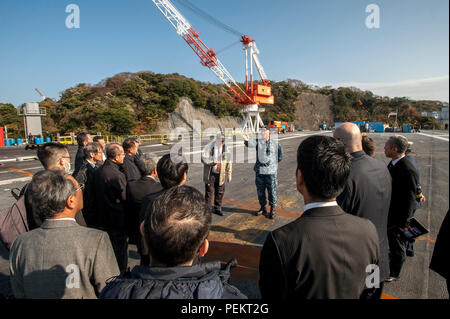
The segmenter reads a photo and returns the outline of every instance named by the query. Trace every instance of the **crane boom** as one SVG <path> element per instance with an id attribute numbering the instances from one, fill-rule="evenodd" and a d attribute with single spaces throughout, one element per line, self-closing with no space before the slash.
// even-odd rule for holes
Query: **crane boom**
<path id="1" fill-rule="evenodd" d="M 40 96 L 41 96 L 42 100 L 45 100 L 45 96 L 36 88 L 35 89 Z"/>
<path id="2" fill-rule="evenodd" d="M 202 65 L 208 67 L 233 93 L 235 97 L 234 103 L 245 106 L 241 111 L 244 117 L 242 125 L 242 131 L 258 132 L 260 127 L 265 126 L 259 114 L 265 110 L 259 107 L 260 104 L 274 104 L 274 96 L 272 95 L 270 83 L 264 70 L 258 58 L 259 51 L 254 40 L 245 35 L 241 36 L 240 42 L 244 45 L 245 57 L 245 91 L 238 85 L 231 75 L 219 60 L 215 51 L 207 47 L 199 38 L 199 34 L 169 0 L 152 0 L 153 2 L 174 28 L 178 34 L 183 38 L 200 59 Z M 253 83 L 253 61 L 261 79 L 261 83 Z M 250 55 L 250 80 L 249 82 L 248 57 Z"/>
<path id="3" fill-rule="evenodd" d="M 243 104 L 252 104 L 252 100 L 240 87 L 228 71 L 217 57 L 215 51 L 209 48 L 200 40 L 199 35 L 187 20 L 169 0 L 152 0 L 153 2 L 174 28 L 178 34 L 184 39 L 201 60 L 201 64 L 207 67 L 234 93 L 238 103 Z"/>

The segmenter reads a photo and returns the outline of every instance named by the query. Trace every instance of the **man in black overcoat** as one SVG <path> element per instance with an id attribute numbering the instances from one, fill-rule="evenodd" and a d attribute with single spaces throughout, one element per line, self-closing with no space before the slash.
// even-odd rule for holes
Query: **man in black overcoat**
<path id="1" fill-rule="evenodd" d="M 337 127 L 334 133 L 334 137 L 342 141 L 352 157 L 350 175 L 346 182 L 343 192 L 337 197 L 337 201 L 340 207 L 346 212 L 350 214 L 368 219 L 373 222 L 377 230 L 380 243 L 380 262 L 379 266 L 380 274 L 380 288 L 368 289 L 363 297 L 368 298 L 381 298 L 384 280 L 388 278 L 390 274 L 389 269 L 389 248 L 387 234 L 387 222 L 391 197 L 391 176 L 384 162 L 369 156 L 364 152 L 362 142 L 362 135 L 358 126 L 353 123 L 346 122 Z"/>
<path id="2" fill-rule="evenodd" d="M 108 145 L 106 149 L 106 154 L 107 158 L 102 167 L 95 172 L 94 183 L 96 191 L 96 200 L 98 215 L 99 228 L 106 231 L 110 238 L 117 260 L 120 271 L 126 270 L 128 259 L 128 247 L 126 231 L 126 191 L 127 183 L 125 175 L 120 170 L 120 166 L 122 165 L 125 154 L 123 148 L 118 144 L 114 143 Z"/>

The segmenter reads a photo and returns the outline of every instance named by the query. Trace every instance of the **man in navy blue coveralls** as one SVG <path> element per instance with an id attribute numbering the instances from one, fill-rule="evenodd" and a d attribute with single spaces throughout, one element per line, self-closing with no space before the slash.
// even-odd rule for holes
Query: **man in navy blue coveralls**
<path id="1" fill-rule="evenodd" d="M 277 203 L 277 196 L 276 192 L 277 186 L 277 172 L 278 164 L 282 159 L 283 154 L 281 145 L 278 141 L 277 134 L 278 130 L 271 131 L 266 128 L 262 130 L 262 138 L 260 138 L 249 140 L 248 135 L 243 135 L 245 146 L 252 148 L 255 147 L 257 156 L 256 162 L 254 166 L 254 170 L 256 174 L 255 182 L 257 189 L 258 198 L 261 208 L 255 213 L 256 217 L 262 214 L 267 215 L 266 204 L 266 190 L 267 188 L 270 208 L 269 218 L 273 219 L 276 215 L 275 210 Z"/>

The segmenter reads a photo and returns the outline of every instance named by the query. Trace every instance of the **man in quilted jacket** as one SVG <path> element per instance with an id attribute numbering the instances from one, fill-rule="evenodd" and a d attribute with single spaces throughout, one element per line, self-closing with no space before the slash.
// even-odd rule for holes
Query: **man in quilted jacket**
<path id="1" fill-rule="evenodd" d="M 110 299 L 237 299 L 247 298 L 238 289 L 227 283 L 230 277 L 230 268 L 236 264 L 235 260 L 223 267 L 219 261 L 203 263 L 194 263 L 198 256 L 203 257 L 208 251 L 209 243 L 207 239 L 211 223 L 211 213 L 205 206 L 203 195 L 193 187 L 187 186 L 175 186 L 165 191 L 149 206 L 145 219 L 141 226 L 141 232 L 148 244 L 151 256 L 151 266 L 136 266 L 131 272 L 127 272 L 111 280 L 102 291 L 100 298 Z"/>

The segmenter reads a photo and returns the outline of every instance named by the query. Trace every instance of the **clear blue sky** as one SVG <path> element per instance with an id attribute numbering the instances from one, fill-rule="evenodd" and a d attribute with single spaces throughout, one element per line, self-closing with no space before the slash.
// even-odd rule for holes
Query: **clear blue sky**
<path id="1" fill-rule="evenodd" d="M 381 1 L 347 0 L 308 0 L 226 0 L 189 0 L 194 4 L 226 24 L 254 38 L 261 52 L 260 59 L 269 77 L 277 81 L 293 78 L 309 83 L 327 84 L 332 83 L 374 82 L 387 83 L 440 77 L 449 75 L 449 0 L 385 0 Z M 149 70 L 159 73 L 178 73 L 198 80 L 219 83 L 211 71 L 200 65 L 198 59 L 187 45 L 174 31 L 151 0 L 47 0 L 21 0 L 9 1 L 1 0 L 0 5 L 0 102 L 9 102 L 17 106 L 21 103 L 40 100 L 34 88 L 41 90 L 46 96 L 58 99 L 62 91 L 79 83 L 94 84 L 119 72 Z M 204 42 L 218 51 L 239 39 L 206 22 L 182 6 L 174 2 L 200 34 Z M 238 44 L 218 56 L 237 81 L 243 81 L 244 67 L 243 55 Z M 373 2 L 380 7 L 380 29 L 368 29 L 365 25 L 367 14 L 364 9 Z M 65 23 L 68 14 L 64 9 L 71 3 L 78 4 L 80 11 L 80 29 L 67 29 Z"/>

